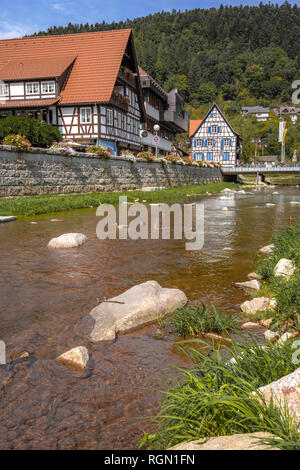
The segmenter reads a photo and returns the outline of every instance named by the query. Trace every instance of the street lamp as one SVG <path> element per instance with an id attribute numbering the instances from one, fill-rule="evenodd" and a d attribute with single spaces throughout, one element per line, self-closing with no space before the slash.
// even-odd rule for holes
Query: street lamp
<path id="1" fill-rule="evenodd" d="M 155 124 L 153 128 L 155 132 L 156 137 L 157 136 L 160 129 L 160 126 L 157 124 Z M 155 150 L 155 156 L 157 159 L 158 150 L 157 143 L 156 141 Z"/>

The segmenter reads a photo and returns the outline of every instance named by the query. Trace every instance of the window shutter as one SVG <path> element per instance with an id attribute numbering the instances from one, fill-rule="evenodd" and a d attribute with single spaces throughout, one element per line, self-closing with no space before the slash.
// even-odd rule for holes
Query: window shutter
<path id="1" fill-rule="evenodd" d="M 208 143 L 206 139 L 205 142 L 205 147 L 207 147 Z"/>
<path id="2" fill-rule="evenodd" d="M 229 146 L 232 147 L 232 139 L 229 139 Z"/>
<path id="3" fill-rule="evenodd" d="M 193 153 L 193 159 L 196 160 L 196 153 Z"/>
<path id="4" fill-rule="evenodd" d="M 195 138 L 193 142 L 194 147 L 198 146 L 197 145 L 197 141 Z"/>
<path id="5" fill-rule="evenodd" d="M 223 148 L 224 144 L 224 139 L 221 139 L 221 145 Z"/>
<path id="6" fill-rule="evenodd" d="M 208 126 L 208 133 L 211 134 L 211 128 L 212 127 Z"/>
<path id="7" fill-rule="evenodd" d="M 220 133 L 220 126 L 218 126 L 218 133 Z"/>

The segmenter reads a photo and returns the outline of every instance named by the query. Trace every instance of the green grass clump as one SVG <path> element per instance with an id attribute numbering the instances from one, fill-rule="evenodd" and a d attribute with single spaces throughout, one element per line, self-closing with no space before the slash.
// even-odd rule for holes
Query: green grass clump
<path id="1" fill-rule="evenodd" d="M 195 196 L 203 195 L 207 192 L 218 194 L 226 187 L 233 189 L 238 188 L 239 185 L 232 183 L 217 182 L 207 184 L 169 188 L 163 190 L 153 191 L 142 191 L 104 192 L 84 194 L 76 194 L 56 196 L 55 195 L 37 196 L 32 196 L 5 198 L 0 198 L 0 215 L 19 215 L 30 216 L 39 214 L 56 212 L 91 207 L 96 207 L 101 203 L 105 203 L 118 205 L 120 196 L 127 196 L 129 202 L 134 202 L 137 198 L 141 201 L 146 200 L 147 203 L 162 203 L 185 202 L 190 200 L 190 196 Z"/>
<path id="2" fill-rule="evenodd" d="M 279 407 L 274 405 L 273 401 L 267 404 L 262 395 L 252 394 L 256 389 L 273 381 L 295 370 L 298 366 L 292 363 L 292 355 L 293 351 L 290 344 L 286 344 L 282 347 L 271 346 L 264 350 L 255 341 L 251 343 L 236 344 L 233 351 L 234 363 L 228 360 L 214 350 L 208 354 L 194 349 L 189 353 L 194 366 L 190 369 L 182 369 L 180 378 L 177 384 L 163 393 L 164 397 L 159 413 L 152 422 L 155 431 L 150 434 L 145 433 L 141 443 L 149 448 L 159 448 L 166 449 L 183 441 L 194 440 L 201 440 L 214 436 L 232 435 L 239 433 L 268 432 L 273 434 L 276 439 L 276 446 L 280 442 L 283 446 L 288 444 L 292 447 L 299 447 L 300 432 L 295 422 L 294 417 L 290 416 L 286 406 Z"/>
<path id="3" fill-rule="evenodd" d="M 190 303 L 189 306 L 180 308 L 174 311 L 162 322 L 162 326 L 168 327 L 170 330 L 183 336 L 196 336 L 206 332 L 214 332 L 216 333 L 231 332 L 237 331 L 238 327 L 237 315 L 225 314 L 221 314 L 214 306 L 202 304 L 198 305 Z"/>

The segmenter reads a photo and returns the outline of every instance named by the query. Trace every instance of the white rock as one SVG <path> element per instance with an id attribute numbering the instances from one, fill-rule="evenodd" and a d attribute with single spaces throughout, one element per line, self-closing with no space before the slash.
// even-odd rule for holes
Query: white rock
<path id="1" fill-rule="evenodd" d="M 265 246 L 260 249 L 259 250 L 260 253 L 265 254 L 271 254 L 273 251 L 274 245 L 272 244 Z"/>
<path id="2" fill-rule="evenodd" d="M 268 203 L 265 205 L 270 207 L 271 206 L 275 206 L 275 204 L 273 203 Z"/>
<path id="3" fill-rule="evenodd" d="M 236 282 L 235 285 L 237 287 L 245 289 L 259 290 L 261 288 L 261 284 L 258 280 L 254 279 L 255 280 L 252 280 L 244 282 Z"/>
<path id="4" fill-rule="evenodd" d="M 278 345 L 282 345 L 291 338 L 293 338 L 295 335 L 295 333 L 287 332 L 285 333 L 280 337 L 278 341 Z"/>
<path id="5" fill-rule="evenodd" d="M 295 205 L 296 205 L 300 204 L 300 201 L 291 201 L 290 204 Z"/>
<path id="6" fill-rule="evenodd" d="M 273 343 L 277 341 L 279 337 L 279 335 L 278 333 L 271 330 L 266 330 L 264 333 L 265 341 L 268 343 Z"/>
<path id="7" fill-rule="evenodd" d="M 163 288 L 155 281 L 150 281 L 134 286 L 118 296 L 101 303 L 90 312 L 89 316 L 95 321 L 93 329 L 90 335 L 90 339 L 95 342 L 115 339 L 117 334 L 156 320 L 172 310 L 182 307 L 187 303 L 187 299 L 185 295 L 181 290 L 172 288 Z"/>
<path id="8" fill-rule="evenodd" d="M 89 353 L 86 347 L 80 346 L 72 349 L 59 356 L 57 359 L 62 362 L 64 362 L 72 364 L 81 368 L 85 368 L 89 360 Z"/>
<path id="9" fill-rule="evenodd" d="M 276 301 L 275 299 L 271 299 L 267 297 L 258 297 L 248 301 L 243 302 L 240 307 L 242 311 L 242 312 L 248 315 L 252 315 L 259 311 L 263 311 L 267 309 L 272 309 L 276 308 Z"/>
<path id="10" fill-rule="evenodd" d="M 278 380 L 260 388 L 258 391 L 262 393 L 267 403 L 269 403 L 272 397 L 275 404 L 284 407 L 286 402 L 288 408 L 292 417 L 294 415 L 297 423 L 300 423 L 300 367 L 293 372 L 283 377 Z"/>
<path id="11" fill-rule="evenodd" d="M 274 273 L 275 277 L 285 276 L 285 277 L 289 278 L 294 272 L 296 268 L 292 261 L 284 258 L 281 258 L 275 267 L 274 269 Z"/>
<path id="12" fill-rule="evenodd" d="M 17 219 L 17 217 L 13 216 L 0 216 L 0 223 L 4 223 L 13 221 Z"/>
<path id="13" fill-rule="evenodd" d="M 222 207 L 222 211 L 228 211 L 228 208 L 226 207 Z"/>
<path id="14" fill-rule="evenodd" d="M 250 273 L 246 276 L 251 280 L 262 280 L 262 276 L 254 272 Z"/>
<path id="15" fill-rule="evenodd" d="M 53 248 L 70 248 L 77 247 L 81 245 L 87 241 L 87 236 L 81 233 L 67 233 L 69 234 L 64 234 L 56 238 L 51 239 L 49 243 L 48 242 L 48 247 Z"/>
<path id="16" fill-rule="evenodd" d="M 177 451 L 238 451 L 245 450 L 249 451 L 254 450 L 275 450 L 266 444 L 262 444 L 259 440 L 259 438 L 274 438 L 273 434 L 261 432 L 249 434 L 236 434 L 228 436 L 224 436 L 212 437 L 208 439 L 203 439 L 191 441 L 185 441 L 175 446 L 166 450 Z M 279 450 L 277 447 L 276 450 Z"/>
<path id="17" fill-rule="evenodd" d="M 229 192 L 233 192 L 231 189 L 227 188 L 224 189 L 220 192 L 222 193 Z"/>

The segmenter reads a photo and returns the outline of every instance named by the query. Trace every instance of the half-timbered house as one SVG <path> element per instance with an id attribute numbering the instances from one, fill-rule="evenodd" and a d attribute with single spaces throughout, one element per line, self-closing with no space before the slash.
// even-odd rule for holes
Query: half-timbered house
<path id="1" fill-rule="evenodd" d="M 241 136 L 236 132 L 234 130 L 217 105 L 215 103 L 202 121 L 197 121 L 196 126 L 193 121 L 190 121 L 190 127 L 194 130 L 189 134 L 192 141 L 192 151 L 193 159 L 210 162 L 216 162 L 220 163 L 224 166 L 234 166 L 240 156 L 241 150 Z"/>
<path id="2" fill-rule="evenodd" d="M 140 133 L 140 124 L 145 119 L 143 99 L 133 38 L 131 30 L 116 30 L 111 31 L 51 36 L 40 36 L 0 41 L 0 118 L 12 115 L 34 117 L 57 126 L 61 131 L 63 138 L 86 143 L 101 144 L 110 148 L 115 155 L 123 148 L 141 150 Z"/>

